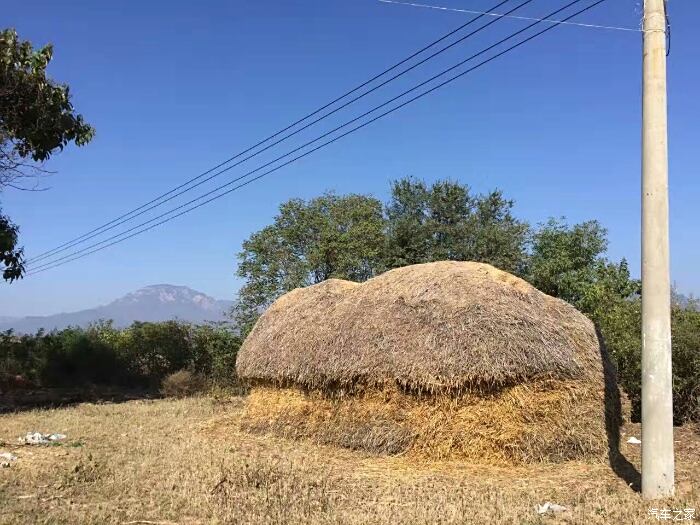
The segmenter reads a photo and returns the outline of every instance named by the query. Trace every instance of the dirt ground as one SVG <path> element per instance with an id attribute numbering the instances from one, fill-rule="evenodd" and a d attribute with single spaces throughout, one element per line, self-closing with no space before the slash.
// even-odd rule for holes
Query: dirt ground
<path id="1" fill-rule="evenodd" d="M 641 437 L 637 424 L 624 428 L 622 451 L 631 463 L 622 478 L 606 465 L 578 463 L 510 468 L 497 468 L 457 462 L 427 463 L 400 457 L 383 457 L 242 433 L 236 423 L 245 399 L 199 397 L 179 400 L 136 400 L 112 404 L 83 404 L 70 407 L 0 415 L 0 452 L 10 452 L 18 457 L 9 467 L 0 469 L 0 524 L 55 523 L 189 524 L 200 523 L 269 524 L 305 523 L 326 524 L 512 523 L 517 524 L 629 524 L 657 522 L 649 509 L 667 510 L 695 509 L 696 522 L 700 507 L 700 434 L 692 428 L 676 429 L 677 471 L 677 497 L 667 501 L 647 503 L 627 483 L 635 484 L 635 467 L 639 469 L 639 446 L 624 443 L 630 435 Z M 68 437 L 56 446 L 18 446 L 17 437 L 32 431 L 65 433 Z M 538 515 L 534 506 L 548 501 L 568 507 L 558 515 Z"/>

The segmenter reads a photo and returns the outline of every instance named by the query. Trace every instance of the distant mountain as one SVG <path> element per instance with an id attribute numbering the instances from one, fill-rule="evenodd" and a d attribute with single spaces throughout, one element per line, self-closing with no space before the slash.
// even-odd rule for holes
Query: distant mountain
<path id="1" fill-rule="evenodd" d="M 21 318 L 0 318 L 0 331 L 11 329 L 18 333 L 33 333 L 42 327 L 46 330 L 61 329 L 70 326 L 84 326 L 101 319 L 113 319 L 115 327 L 125 327 L 136 321 L 149 321 L 153 322 L 175 319 L 197 323 L 222 320 L 226 311 L 232 306 L 233 301 L 218 300 L 184 286 L 162 284 L 149 286 L 128 294 L 106 305 L 71 313 L 63 313 L 47 316 L 32 316 Z"/>

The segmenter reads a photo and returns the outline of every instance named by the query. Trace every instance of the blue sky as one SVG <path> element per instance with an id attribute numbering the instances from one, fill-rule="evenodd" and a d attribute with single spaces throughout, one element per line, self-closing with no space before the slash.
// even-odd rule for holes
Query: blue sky
<path id="1" fill-rule="evenodd" d="M 447 177 L 469 184 L 476 193 L 499 187 L 516 202 L 516 215 L 533 223 L 564 215 L 572 222 L 598 218 L 609 230 L 611 258 L 627 257 L 635 274 L 639 273 L 641 68 L 641 33 L 568 27 L 557 29 L 426 98 L 305 159 L 167 225 L 83 259 L 0 288 L 0 315 L 40 315 L 90 307 L 151 283 L 184 284 L 219 298 L 233 298 L 240 283 L 235 274 L 237 253 L 244 239 L 271 221 L 279 204 L 290 197 L 310 197 L 325 191 L 370 193 L 385 200 L 390 180 L 411 175 L 430 181 Z M 41 2 L 28 0 L 3 6 L 3 22 L 37 45 L 52 41 L 56 49 L 50 75 L 71 86 L 76 107 L 98 131 L 95 140 L 85 148 L 69 147 L 46 166 L 57 173 L 48 180 L 49 191 L 33 193 L 8 190 L 0 196 L 3 211 L 20 225 L 22 242 L 29 257 L 64 242 L 127 211 L 251 145 L 465 22 L 472 15 L 385 4 L 374 0 L 205 1 Z M 673 45 L 669 62 L 672 277 L 682 292 L 700 294 L 698 214 L 698 173 L 700 49 L 692 22 L 700 16 L 700 2 L 672 1 Z M 504 20 L 438 58 L 269 154 L 252 160 L 212 182 L 222 183 L 353 117 L 523 26 L 523 21 Z M 584 22 L 638 28 L 641 0 L 610 0 L 581 17 Z M 425 0 L 431 4 L 469 9 L 490 9 L 497 0 Z M 519 14 L 540 17 L 565 3 L 561 0 L 536 0 Z"/>

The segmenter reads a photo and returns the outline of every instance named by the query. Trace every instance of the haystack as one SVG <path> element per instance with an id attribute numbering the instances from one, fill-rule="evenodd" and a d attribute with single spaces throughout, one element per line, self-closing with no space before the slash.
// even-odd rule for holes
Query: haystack
<path id="1" fill-rule="evenodd" d="M 361 284 L 333 279 L 283 295 L 261 317 L 237 354 L 237 374 L 253 385 L 242 422 L 248 430 L 390 454 L 408 454 L 432 458 L 458 457 L 490 463 L 544 461 L 606 457 L 620 422 L 620 405 L 614 372 L 592 322 L 568 303 L 541 293 L 525 281 L 486 264 L 467 262 L 436 262 L 392 270 Z"/>

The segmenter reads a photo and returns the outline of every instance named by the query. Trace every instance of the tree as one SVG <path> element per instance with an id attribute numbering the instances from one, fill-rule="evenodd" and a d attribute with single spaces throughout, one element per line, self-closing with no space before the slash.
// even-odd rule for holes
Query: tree
<path id="1" fill-rule="evenodd" d="M 30 189 L 25 181 L 42 173 L 41 163 L 49 159 L 51 155 L 71 142 L 81 146 L 89 142 L 94 136 L 94 131 L 74 109 L 70 99 L 69 87 L 55 82 L 46 76 L 46 69 L 52 58 L 53 48 L 49 44 L 35 51 L 30 42 L 20 40 L 15 30 L 7 29 L 0 33 L 0 192 L 3 188 Z M 17 248 L 18 228 L 3 216 L 0 225 L 1 252 L 0 260 L 4 265 L 3 278 L 10 281 L 20 278 L 23 272 L 22 250 Z"/>
<path id="2" fill-rule="evenodd" d="M 387 244 L 385 256 L 385 265 L 390 268 L 441 260 L 453 260 L 486 262 L 507 271 L 519 273 L 524 259 L 528 228 L 527 224 L 514 218 L 512 214 L 513 202 L 504 198 L 502 192 L 497 190 L 484 195 L 472 196 L 467 186 L 451 181 L 439 181 L 428 187 L 424 182 L 408 178 L 395 181 L 392 185 L 392 197 L 386 208 L 387 223 Z"/>
<path id="3" fill-rule="evenodd" d="M 273 224 L 255 233 L 243 243 L 243 249 L 239 256 L 238 275 L 247 280 L 239 293 L 239 300 L 234 310 L 234 316 L 243 332 L 250 328 L 261 311 L 282 294 L 296 288 L 318 283 L 329 278 L 338 278 L 356 281 L 363 281 L 375 275 L 381 268 L 381 253 L 384 241 L 382 203 L 371 197 L 359 195 L 338 196 L 333 194 L 326 194 L 308 201 L 294 199 L 282 204 Z"/>
<path id="4" fill-rule="evenodd" d="M 627 262 L 623 258 L 618 264 L 609 261 L 603 256 L 607 249 L 607 232 L 598 221 L 589 221 L 569 227 L 563 220 L 551 219 L 532 235 L 531 252 L 527 265 L 526 277 L 533 285 L 545 293 L 566 300 L 596 320 L 615 303 L 627 299 L 640 292 L 640 282 L 631 279 Z"/>
<path id="5" fill-rule="evenodd" d="M 0 213 L 0 261 L 4 266 L 2 277 L 7 281 L 11 282 L 21 277 L 24 270 L 24 266 L 22 260 L 24 250 L 16 248 L 18 237 L 18 227 L 10 221 L 8 217 L 4 216 Z"/>

